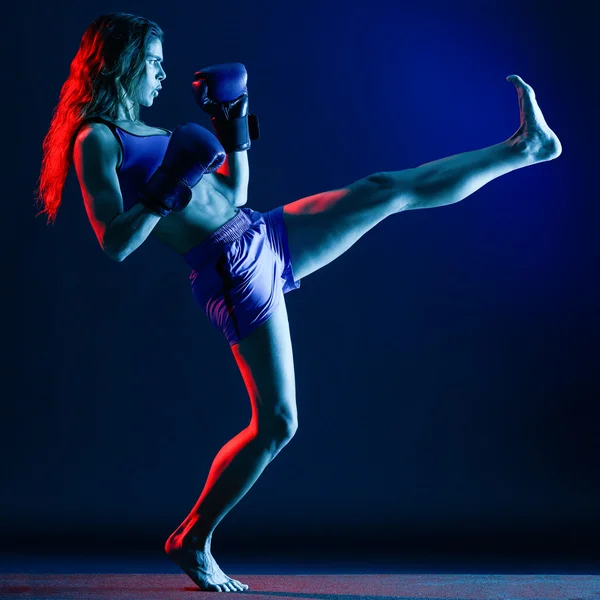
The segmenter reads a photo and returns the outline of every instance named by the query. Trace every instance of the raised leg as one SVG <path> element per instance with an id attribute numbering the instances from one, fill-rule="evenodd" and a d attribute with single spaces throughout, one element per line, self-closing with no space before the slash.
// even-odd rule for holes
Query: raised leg
<path id="1" fill-rule="evenodd" d="M 249 426 L 224 446 L 214 460 L 204 488 L 195 506 L 183 522 L 167 541 L 165 547 L 167 553 L 201 589 L 208 591 L 244 591 L 248 586 L 230 578 L 219 568 L 210 551 L 212 534 L 218 524 L 249 490 L 267 466 L 293 436 L 297 428 L 297 415 L 293 358 L 285 301 L 282 297 L 279 307 L 269 320 L 231 348 L 250 396 L 252 416 Z"/>
<path id="2" fill-rule="evenodd" d="M 299 279 L 321 268 L 342 254 L 367 232 L 386 217 L 404 210 L 429 208 L 452 204 L 464 199 L 492 180 L 519 168 L 554 159 L 561 154 L 560 141 L 547 125 L 536 101 L 534 90 L 517 76 L 509 76 L 509 80 L 515 84 L 519 101 L 521 123 L 519 129 L 506 141 L 489 147 L 444 158 L 414 168 L 401 171 L 378 173 L 356 182 L 345 188 L 314 195 L 283 206 L 294 275 Z"/>

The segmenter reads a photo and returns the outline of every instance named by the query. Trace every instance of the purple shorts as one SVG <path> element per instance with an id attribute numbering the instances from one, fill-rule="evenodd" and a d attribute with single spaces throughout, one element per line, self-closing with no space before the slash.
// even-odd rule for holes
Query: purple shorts
<path id="1" fill-rule="evenodd" d="M 192 269 L 190 277 L 194 298 L 202 306 L 213 325 L 223 332 L 230 345 L 234 345 L 267 320 L 278 306 L 284 294 L 300 287 L 300 280 L 295 280 L 292 268 L 282 207 L 263 213 L 242 207 L 236 215 L 182 257 Z"/>

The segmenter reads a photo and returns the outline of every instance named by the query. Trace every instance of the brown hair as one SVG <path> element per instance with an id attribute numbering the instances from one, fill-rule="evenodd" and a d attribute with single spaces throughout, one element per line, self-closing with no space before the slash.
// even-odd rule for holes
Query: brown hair
<path id="1" fill-rule="evenodd" d="M 158 25 L 149 19 L 125 13 L 111 13 L 97 17 L 84 33 L 78 50 L 71 63 L 69 76 L 63 84 L 48 130 L 42 145 L 43 155 L 38 185 L 35 191 L 36 201 L 43 208 L 38 214 L 47 214 L 48 223 L 55 221 L 67 175 L 72 162 L 72 154 L 76 133 L 86 120 L 101 116 L 110 119 L 117 119 L 119 107 L 127 95 L 133 95 L 145 69 L 145 49 L 151 38 L 158 38 L 162 43 L 164 34 Z M 135 119 L 139 117 L 139 105 L 133 107 Z"/>

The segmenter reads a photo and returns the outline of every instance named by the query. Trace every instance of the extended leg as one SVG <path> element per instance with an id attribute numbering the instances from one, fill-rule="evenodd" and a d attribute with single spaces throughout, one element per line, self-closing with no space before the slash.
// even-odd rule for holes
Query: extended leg
<path id="1" fill-rule="evenodd" d="M 500 176 L 522 167 L 556 158 L 561 152 L 561 146 L 557 137 L 547 125 L 536 101 L 533 89 L 515 75 L 510 78 L 515 84 L 519 100 L 521 123 L 517 132 L 506 141 L 489 147 L 444 158 L 407 170 L 374 174 L 345 188 L 314 195 L 285 205 L 284 213 L 293 268 L 296 278 L 300 279 L 324 266 L 342 254 L 367 232 L 386 217 L 404 210 L 436 207 L 455 203 L 467 197 L 487 183 Z"/>
<path id="2" fill-rule="evenodd" d="M 533 89 L 519 79 L 515 81 L 519 99 L 521 119 L 521 125 L 518 131 L 506 141 L 483 149 L 460 154 L 427 163 L 414 169 L 414 196 L 407 209 L 431 208 L 455 203 L 467 197 L 487 183 L 498 177 L 520 168 L 555 158 L 562 152 L 559 140 L 547 125 L 536 101 Z M 391 173 L 391 186 L 398 175 Z"/>

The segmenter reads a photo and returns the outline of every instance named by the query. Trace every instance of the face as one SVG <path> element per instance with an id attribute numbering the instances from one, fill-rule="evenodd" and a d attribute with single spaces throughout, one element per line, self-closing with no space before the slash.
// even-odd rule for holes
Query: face
<path id="1" fill-rule="evenodd" d="M 157 38 L 152 38 L 146 48 L 145 73 L 143 71 L 137 95 L 137 100 L 140 105 L 148 107 L 152 105 L 154 100 L 158 95 L 162 82 L 167 77 L 162 66 L 163 55 L 162 50 L 162 43 Z"/>

